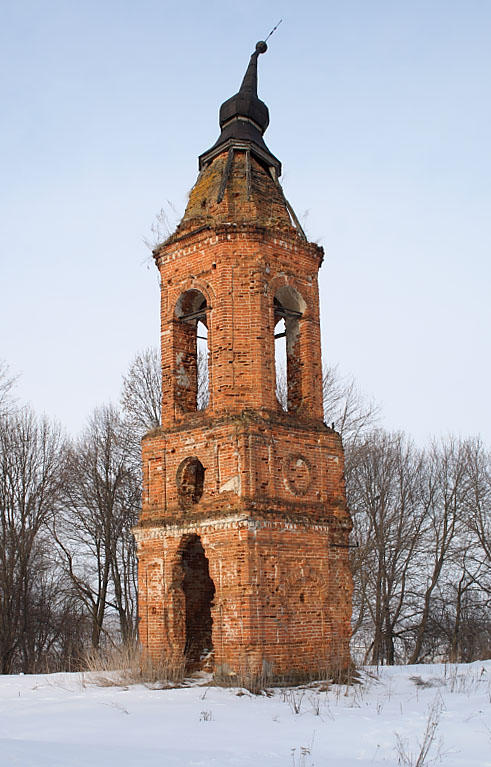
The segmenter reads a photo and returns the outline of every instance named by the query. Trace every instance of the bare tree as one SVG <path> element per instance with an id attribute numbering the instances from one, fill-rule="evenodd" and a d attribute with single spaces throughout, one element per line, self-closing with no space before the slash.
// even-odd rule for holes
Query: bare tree
<path id="1" fill-rule="evenodd" d="M 208 352 L 206 347 L 206 349 L 200 346 L 197 352 L 197 410 L 205 410 L 209 403 L 209 393 L 208 360 Z"/>
<path id="2" fill-rule="evenodd" d="M 420 657 L 434 593 L 445 567 L 449 565 L 454 557 L 459 533 L 463 531 L 465 502 L 468 490 L 467 471 L 467 448 L 464 442 L 450 438 L 439 443 L 433 443 L 427 458 L 422 486 L 422 503 L 426 525 L 424 556 L 418 561 L 418 568 L 423 588 L 423 596 L 413 650 L 409 662 L 416 663 Z M 453 570 L 455 574 L 455 560 Z"/>
<path id="3" fill-rule="evenodd" d="M 456 500 L 454 536 L 449 545 L 446 557 L 432 601 L 430 621 L 435 615 L 435 604 L 442 617 L 440 642 L 446 641 L 445 654 L 453 661 L 467 662 L 488 656 L 491 649 L 491 568 L 489 536 L 491 532 L 489 521 L 491 514 L 491 456 L 478 437 L 464 440 L 449 439 L 447 449 L 453 445 L 453 452 L 459 457 L 462 468 L 459 478 L 458 496 Z M 432 626 L 426 630 L 421 657 L 423 657 Z M 448 511 L 444 508 L 441 516 L 448 516 Z"/>
<path id="4" fill-rule="evenodd" d="M 422 456 L 413 444 L 402 434 L 389 434 L 379 431 L 371 434 L 361 442 L 352 446 L 346 468 L 348 502 L 351 509 L 355 532 L 360 547 L 353 550 L 352 565 L 355 582 L 354 607 L 354 632 L 365 634 L 365 645 L 373 663 L 394 664 L 397 656 L 395 643 L 407 606 L 407 593 L 417 575 L 414 571 L 413 564 L 424 522 L 424 518 L 418 496 L 418 477 L 421 470 Z"/>
<path id="5" fill-rule="evenodd" d="M 474 439 L 466 442 L 469 491 L 466 506 L 466 522 L 470 530 L 477 538 L 482 549 L 483 558 L 487 565 L 487 569 L 491 568 L 491 452 L 485 449 L 480 439 Z"/>
<path id="6" fill-rule="evenodd" d="M 108 609 L 112 609 L 117 614 L 122 640 L 126 641 L 134 638 L 136 629 L 136 566 L 135 545 L 131 530 L 137 519 L 140 497 L 139 474 L 134 471 L 132 456 L 132 436 L 127 426 L 115 408 L 109 406 L 95 410 L 84 433 L 68 453 L 65 471 L 65 508 L 53 528 L 61 556 L 61 562 L 76 594 L 91 618 L 91 641 L 94 648 L 99 645 Z"/>
<path id="7" fill-rule="evenodd" d="M 418 662 L 444 654 L 453 660 L 472 660 L 489 647 L 490 623 L 485 617 L 491 594 L 490 571 L 486 553 L 487 521 L 489 517 L 489 499 L 487 482 L 489 458 L 478 441 L 449 438 L 433 443 L 427 451 L 418 450 L 402 435 L 389 435 L 380 431 L 349 444 L 346 466 L 347 492 L 359 547 L 352 550 L 352 565 L 355 583 L 354 600 L 354 641 L 369 649 L 365 657 L 375 663 Z M 475 632 L 480 623 L 481 632 Z"/>
<path id="8" fill-rule="evenodd" d="M 0 360 L 0 416 L 3 415 L 12 410 L 13 401 L 11 393 L 17 379 L 17 376 L 13 376 L 10 374 L 8 365 L 4 362 Z"/>
<path id="9" fill-rule="evenodd" d="M 328 424 L 334 423 L 334 427 L 341 435 L 345 444 L 351 443 L 374 430 L 378 424 L 380 413 L 380 406 L 372 400 L 367 400 L 360 391 L 354 379 L 340 374 L 337 366 L 324 368 L 323 379 L 323 391 L 324 421 Z"/>
<path id="10" fill-rule="evenodd" d="M 35 664 L 36 645 L 39 641 L 39 627 L 44 619 L 41 602 L 39 598 L 41 574 L 46 562 L 44 536 L 59 504 L 61 493 L 61 465 L 64 448 L 64 440 L 59 429 L 45 420 L 38 421 L 29 409 L 1 416 L 0 421 L 0 673 L 9 673 L 15 669 L 30 671 Z"/>
<path id="11" fill-rule="evenodd" d="M 161 423 L 162 396 L 160 355 L 156 348 L 150 347 L 136 354 L 127 374 L 123 378 L 123 385 L 121 397 L 121 406 L 130 426 L 134 429 L 135 438 L 139 441 L 146 432 L 158 427 Z M 207 407 L 209 400 L 208 369 L 208 359 L 206 349 L 201 344 L 197 351 L 197 409 L 202 410 Z"/>
<path id="12" fill-rule="evenodd" d="M 136 429 L 140 436 L 147 431 L 159 426 L 161 422 L 162 394 L 161 381 L 161 369 L 160 356 L 156 348 L 150 347 L 138 353 L 131 364 L 127 374 L 123 378 L 123 385 L 121 399 L 121 404 L 131 426 Z"/>
<path id="13" fill-rule="evenodd" d="M 322 384 L 323 394 L 324 422 L 329 425 L 333 424 L 335 429 L 341 434 L 346 448 L 364 435 L 375 429 L 379 421 L 380 407 L 377 403 L 367 400 L 358 388 L 354 379 L 340 374 L 337 366 L 324 367 Z M 283 410 L 287 410 L 288 389 L 285 366 L 280 365 L 276 372 L 276 397 Z"/>

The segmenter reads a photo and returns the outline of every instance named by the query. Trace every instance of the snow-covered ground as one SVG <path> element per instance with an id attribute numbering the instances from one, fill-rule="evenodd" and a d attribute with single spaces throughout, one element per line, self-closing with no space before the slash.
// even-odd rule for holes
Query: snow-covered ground
<path id="1" fill-rule="evenodd" d="M 447 767 L 491 766 L 491 660 L 467 665 L 437 665 L 367 669 L 362 683 L 348 688 L 333 686 L 327 691 L 299 688 L 274 691 L 270 697 L 239 694 L 239 690 L 196 686 L 170 690 L 152 690 L 140 685 L 128 688 L 95 686 L 88 675 L 72 674 L 0 677 L 0 766 L 5 767 L 197 767 L 366 767 L 378 765 L 415 765 L 428 725 L 430 745 L 426 760 L 420 764 L 443 764 Z"/>

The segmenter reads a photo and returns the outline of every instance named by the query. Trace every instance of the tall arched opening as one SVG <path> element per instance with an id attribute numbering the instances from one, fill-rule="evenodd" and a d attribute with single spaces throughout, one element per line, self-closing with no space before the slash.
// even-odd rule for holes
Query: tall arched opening
<path id="1" fill-rule="evenodd" d="M 209 399 L 209 379 L 208 316 L 209 308 L 205 296 L 198 289 L 190 289 L 181 295 L 176 303 L 174 329 L 176 354 L 175 365 L 176 399 L 184 411 L 204 410 L 208 405 Z"/>
<path id="2" fill-rule="evenodd" d="M 188 535 L 183 541 L 180 550 L 183 573 L 182 587 L 185 599 L 185 656 L 188 663 L 195 663 L 200 661 L 213 650 L 212 633 L 213 620 L 211 611 L 215 592 L 215 586 L 209 574 L 209 563 L 204 551 L 201 540 L 198 535 Z"/>
<path id="3" fill-rule="evenodd" d="M 276 395 L 279 403 L 283 410 L 292 412 L 297 410 L 302 403 L 303 391 L 303 361 L 300 354 L 300 325 L 302 317 L 306 309 L 306 305 L 301 295 L 292 286 L 283 286 L 276 291 L 274 299 L 274 324 L 276 387 Z"/>

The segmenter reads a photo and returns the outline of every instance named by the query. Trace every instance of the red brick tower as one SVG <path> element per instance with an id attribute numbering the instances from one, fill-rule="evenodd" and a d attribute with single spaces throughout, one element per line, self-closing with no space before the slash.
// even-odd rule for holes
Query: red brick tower
<path id="1" fill-rule="evenodd" d="M 161 276 L 162 426 L 143 438 L 143 509 L 135 534 L 138 542 L 140 641 L 155 660 L 165 654 L 197 661 L 208 654 L 217 674 L 265 671 L 277 678 L 291 674 L 310 676 L 329 667 L 348 666 L 352 586 L 347 547 L 351 523 L 346 507 L 341 438 L 323 423 L 322 380 L 317 272 L 323 259 L 323 248 L 308 242 L 278 183 L 281 165 L 261 138 L 270 120 L 267 106 L 257 97 L 257 58 L 268 47 L 258 42 L 239 92 L 220 107 L 221 134 L 214 146 L 199 158 L 200 172 L 182 220 L 175 233 L 153 251 Z M 283 364 L 286 369 L 282 407 L 276 393 L 278 370 Z"/>

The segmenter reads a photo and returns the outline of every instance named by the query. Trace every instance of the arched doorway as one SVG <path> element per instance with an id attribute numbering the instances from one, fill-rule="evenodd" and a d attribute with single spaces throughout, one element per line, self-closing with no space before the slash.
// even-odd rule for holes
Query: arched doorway
<path id="1" fill-rule="evenodd" d="M 200 537 L 194 534 L 186 537 L 181 546 L 181 559 L 183 571 L 183 577 L 182 586 L 185 598 L 185 655 L 188 662 L 197 663 L 213 650 L 212 635 L 212 627 L 213 623 L 211 610 L 215 593 L 215 586 L 209 574 L 209 563 L 205 554 Z"/>

